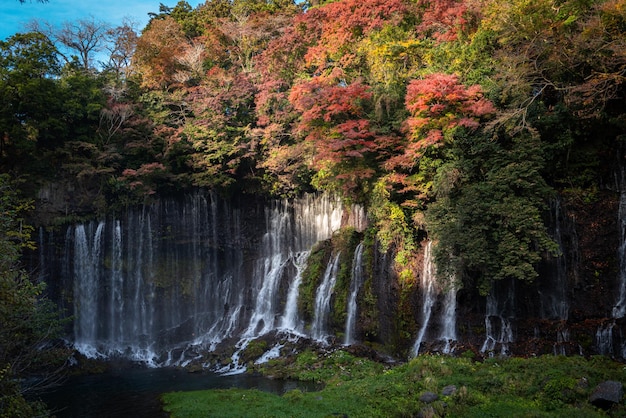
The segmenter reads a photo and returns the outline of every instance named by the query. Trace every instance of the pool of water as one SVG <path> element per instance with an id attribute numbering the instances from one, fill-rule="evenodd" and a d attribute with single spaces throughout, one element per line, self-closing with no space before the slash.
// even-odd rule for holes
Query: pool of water
<path id="1" fill-rule="evenodd" d="M 117 417 L 150 418 L 168 417 L 161 409 L 160 395 L 166 392 L 211 389 L 242 388 L 248 389 L 253 388 L 279 394 L 297 388 L 303 390 L 316 390 L 314 386 L 291 381 L 273 380 L 265 378 L 242 375 L 224 376 L 206 372 L 200 373 L 191 373 L 181 370 L 166 368 L 143 368 L 132 366 L 112 370 L 102 374 L 71 377 L 62 385 L 40 397 L 58 418 L 113 418 Z"/>

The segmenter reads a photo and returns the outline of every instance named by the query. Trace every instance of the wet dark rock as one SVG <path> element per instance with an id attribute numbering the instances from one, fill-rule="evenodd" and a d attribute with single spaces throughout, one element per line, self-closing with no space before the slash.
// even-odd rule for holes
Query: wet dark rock
<path id="1" fill-rule="evenodd" d="M 436 393 L 428 391 L 419 396 L 419 400 L 422 402 L 427 403 L 431 403 L 439 399 L 439 397 Z"/>
<path id="2" fill-rule="evenodd" d="M 589 402 L 595 406 L 605 410 L 610 409 L 613 405 L 621 402 L 623 397 L 623 387 L 621 382 L 613 381 L 606 381 L 599 384 L 594 390 L 589 399 Z"/>
<path id="3" fill-rule="evenodd" d="M 450 396 L 454 395 L 457 391 L 457 387 L 454 385 L 451 385 L 443 387 L 442 392 L 441 391 L 442 396 Z"/>

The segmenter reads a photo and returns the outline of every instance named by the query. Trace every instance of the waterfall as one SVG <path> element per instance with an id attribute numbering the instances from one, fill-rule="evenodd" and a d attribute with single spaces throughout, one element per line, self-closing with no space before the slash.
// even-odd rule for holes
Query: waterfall
<path id="1" fill-rule="evenodd" d="M 321 341 L 325 341 L 327 335 L 327 324 L 330 312 L 330 302 L 336 281 L 339 263 L 340 254 L 336 254 L 329 262 L 325 271 L 322 281 L 317 290 L 315 302 L 314 317 L 311 327 L 311 337 L 316 340 Z"/>
<path id="2" fill-rule="evenodd" d="M 565 328 L 557 330 L 556 342 L 553 346 L 553 355 L 567 355 L 567 345 L 570 341 L 570 333 L 568 329 Z"/>
<path id="3" fill-rule="evenodd" d="M 442 353 L 449 354 L 453 352 L 452 342 L 457 341 L 456 325 L 457 291 L 458 291 L 456 283 L 450 280 L 450 285 L 444 297 L 444 308 L 440 323 L 441 332 L 439 336 L 439 340 L 443 341 L 444 345 L 443 344 Z"/>
<path id="4" fill-rule="evenodd" d="M 355 250 L 352 262 L 351 279 L 350 293 L 348 297 L 347 310 L 347 316 L 345 328 L 345 332 L 344 345 L 350 345 L 354 343 L 357 314 L 357 296 L 364 279 L 362 258 L 364 245 L 362 242 L 357 245 Z"/>
<path id="5" fill-rule="evenodd" d="M 599 354 L 604 355 L 614 355 L 613 342 L 613 329 L 615 325 L 615 321 L 611 321 L 608 323 L 600 326 L 596 332 L 595 340 L 596 344 L 596 348 Z"/>
<path id="6" fill-rule="evenodd" d="M 613 308 L 612 312 L 613 318 L 619 319 L 624 317 L 626 313 L 626 187 L 624 185 L 623 172 L 620 184 L 621 191 L 618 215 L 618 223 L 620 230 L 620 243 L 618 251 L 619 267 L 619 295 L 616 303 Z"/>
<path id="7" fill-rule="evenodd" d="M 433 307 L 437 298 L 435 265 L 432 260 L 432 241 L 428 241 L 424 251 L 424 257 L 421 281 L 422 295 L 422 323 L 412 350 L 413 357 L 415 357 L 419 354 L 419 350 L 423 340 L 430 321 Z"/>
<path id="8" fill-rule="evenodd" d="M 421 280 L 422 298 L 421 326 L 419 330 L 411 352 L 412 357 L 418 357 L 419 351 L 431 324 L 431 320 L 437 300 L 441 300 L 441 309 L 438 324 L 439 334 L 433 339 L 433 343 L 437 341 L 442 343 L 441 351 L 447 354 L 452 352 L 452 342 L 457 340 L 456 331 L 456 305 L 457 288 L 452 278 L 449 278 L 447 283 L 443 283 L 441 278 L 438 277 L 432 253 L 432 241 L 428 241 L 424 249 L 424 257 Z"/>
<path id="9" fill-rule="evenodd" d="M 124 308 L 123 292 L 122 253 L 122 236 L 121 223 L 115 220 L 111 257 L 110 295 L 109 340 L 109 344 L 112 345 L 119 341 L 123 341 L 123 330 L 122 326 L 123 320 L 122 316 Z"/>
<path id="10" fill-rule="evenodd" d="M 275 316 L 277 312 L 278 296 L 278 289 L 283 272 L 289 261 L 291 255 L 288 251 L 286 237 L 292 236 L 289 213 L 282 207 L 274 207 L 268 217 L 268 222 L 269 227 L 263 237 L 261 245 L 261 256 L 255 265 L 254 276 L 256 299 L 254 311 L 247 330 L 243 337 L 251 337 L 265 334 L 274 329 Z"/>
<path id="11" fill-rule="evenodd" d="M 297 306 L 298 291 L 302 273 L 310 249 L 316 242 L 327 239 L 341 226 L 342 207 L 339 201 L 327 198 L 318 199 L 308 196 L 291 204 L 286 201 L 276 205 L 269 212 L 267 222 L 268 227 L 263 237 L 260 257 L 255 265 L 254 281 L 257 292 L 254 312 L 244 336 L 249 337 L 259 336 L 276 329 L 276 319 L 279 313 L 279 288 L 289 266 L 295 267 L 295 275 L 287 278 L 290 287 L 280 324 L 281 328 L 287 328 L 296 331 L 298 327 Z M 289 210 L 293 205 L 293 213 Z"/>
<path id="12" fill-rule="evenodd" d="M 211 194 L 196 193 L 177 200 L 167 199 L 139 208 L 130 208 L 117 219 L 104 219 L 69 227 L 64 235 L 57 237 L 64 254 L 56 260 L 40 260 L 46 267 L 46 279 L 52 282 L 67 280 L 73 284 L 74 345 L 85 356 L 102 358 L 117 356 L 143 362 L 153 366 L 184 364 L 200 350 L 214 350 L 218 344 L 228 338 L 252 339 L 276 329 L 302 333 L 304 328 L 297 309 L 298 292 L 309 251 L 316 242 L 327 239 L 342 226 L 342 204 L 336 197 L 308 195 L 296 200 L 271 202 L 265 209 L 246 202 L 243 210 Z M 40 233 L 40 246 L 44 245 L 45 233 Z M 42 250 L 40 254 L 53 253 Z"/>
<path id="13" fill-rule="evenodd" d="M 77 313 L 74 325 L 75 343 L 79 350 L 91 357 L 98 356 L 97 349 L 89 344 L 96 339 L 98 332 L 98 322 L 93 320 L 98 317 L 99 279 L 97 266 L 100 262 L 101 250 L 101 242 L 103 223 L 99 223 L 93 235 L 93 239 L 90 240 L 84 225 L 78 225 L 75 229 L 74 251 L 77 262 L 74 267 L 74 274 L 78 279 L 74 285 L 74 308 Z"/>
<path id="14" fill-rule="evenodd" d="M 304 251 L 297 254 L 293 259 L 293 264 L 296 269 L 296 274 L 294 279 L 290 285 L 283 315 L 281 319 L 280 329 L 292 332 L 293 333 L 302 333 L 302 329 L 303 325 L 298 317 L 298 306 L 299 288 L 302 281 L 302 274 L 306 267 L 306 263 L 310 254 L 310 251 Z"/>
<path id="15" fill-rule="evenodd" d="M 350 345 L 354 343 L 355 339 L 355 333 L 357 314 L 357 296 L 364 279 L 362 258 L 364 245 L 362 242 L 357 245 L 355 250 L 352 262 L 351 279 L 350 292 L 347 305 L 347 316 L 345 330 L 344 345 Z"/>
<path id="16" fill-rule="evenodd" d="M 509 281 L 504 281 L 504 283 L 494 283 L 491 291 L 486 299 L 486 313 L 485 320 L 486 338 L 480 350 L 483 353 L 487 352 L 492 355 L 499 346 L 501 355 L 509 355 L 509 344 L 514 341 L 512 324 L 511 319 L 513 316 L 514 310 L 513 306 L 514 300 L 514 289 L 513 284 Z M 506 287 L 503 292 L 499 291 L 501 286 Z"/>

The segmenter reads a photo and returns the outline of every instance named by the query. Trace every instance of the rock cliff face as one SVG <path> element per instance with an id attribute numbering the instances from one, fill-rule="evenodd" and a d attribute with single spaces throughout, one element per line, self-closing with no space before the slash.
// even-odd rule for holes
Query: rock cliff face
<path id="1" fill-rule="evenodd" d="M 237 367 L 237 355 L 255 339 L 276 333 L 278 343 L 269 349 L 279 353 L 284 334 L 310 340 L 311 344 L 368 343 L 403 358 L 434 351 L 458 354 L 470 350 L 479 355 L 606 354 L 622 359 L 626 356 L 622 305 L 626 296 L 623 253 L 624 237 L 619 193 L 607 190 L 585 200 L 565 194 L 553 202 L 548 214 L 550 230 L 563 255 L 545 259 L 538 268 L 539 276 L 532 285 L 506 281 L 494 283 L 491 293 L 484 297 L 471 288 L 471 277 L 459 286 L 437 277 L 428 254 L 429 242 L 422 243 L 422 266 L 411 288 L 399 282 L 392 267 L 393 255 L 381 253 L 375 241 L 363 232 L 367 223 L 361 207 L 345 208 L 334 198 L 309 196 L 290 202 L 267 202 L 238 199 L 227 201 L 205 192 L 161 201 L 116 216 L 88 222 L 40 229 L 38 252 L 29 257 L 31 265 L 49 285 L 50 295 L 75 320 L 68 337 L 83 354 L 95 357 L 122 356 L 158 365 L 181 364 L 226 344 L 233 346 L 231 367 Z M 58 192 L 51 188 L 40 192 L 43 223 L 70 210 L 59 203 Z M 329 301 L 316 305 L 323 285 Z M 350 296 L 355 279 L 360 281 L 354 299 Z M 313 324 L 314 318 L 326 318 L 324 324 Z"/>

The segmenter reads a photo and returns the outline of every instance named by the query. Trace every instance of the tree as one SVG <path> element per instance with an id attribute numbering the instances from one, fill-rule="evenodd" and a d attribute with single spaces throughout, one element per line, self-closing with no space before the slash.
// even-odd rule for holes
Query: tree
<path id="1" fill-rule="evenodd" d="M 149 88 L 168 88 L 175 80 L 174 76 L 179 70 L 181 66 L 178 60 L 182 55 L 188 42 L 179 24 L 172 18 L 168 16 L 163 19 L 153 20 L 137 42 L 137 46 L 133 59 L 133 65 L 142 78 L 142 86 Z"/>
<path id="2" fill-rule="evenodd" d="M 453 41 L 457 39 L 458 33 L 462 31 L 471 19 L 469 13 L 467 0 L 437 0 L 433 1 L 427 0 L 420 0 L 417 6 L 423 10 L 421 21 L 417 28 L 421 36 L 426 37 L 431 37 L 438 41 Z"/>
<path id="3" fill-rule="evenodd" d="M 463 277 L 483 294 L 487 294 L 491 289 L 492 281 L 510 278 L 531 283 L 538 275 L 535 268 L 544 253 L 558 254 L 558 247 L 547 233 L 542 217 L 550 190 L 541 175 L 544 163 L 540 151 L 539 138 L 528 133 L 511 136 L 504 130 L 493 137 L 479 134 L 458 136 L 453 146 L 453 152 L 457 159 L 440 168 L 435 187 L 439 194 L 437 200 L 429 205 L 426 214 L 426 224 L 431 237 L 436 243 L 436 258 L 439 271 Z"/>
<path id="4" fill-rule="evenodd" d="M 458 129 L 471 131 L 478 128 L 480 119 L 496 112 L 493 104 L 484 98 L 480 86 L 476 85 L 467 87 L 460 83 L 456 75 L 434 73 L 410 82 L 406 93 L 405 104 L 410 115 L 405 124 L 406 135 L 400 144 L 394 145 L 400 152 L 390 156 L 384 163 L 385 168 L 391 172 L 390 179 L 402 187 L 401 191 L 407 193 L 404 204 L 420 206 L 413 198 L 424 201 L 432 198 L 433 179 L 440 165 L 445 162 L 447 149 L 443 147 L 452 143 Z"/>
<path id="5" fill-rule="evenodd" d="M 297 133 L 313 145 L 316 154 L 313 158 L 313 167 L 317 170 L 316 179 L 318 186 L 336 191 L 342 191 L 353 197 L 362 198 L 361 193 L 368 189 L 368 183 L 373 177 L 375 173 L 374 155 L 377 149 L 377 135 L 366 114 L 366 109 L 372 96 L 368 87 L 357 81 L 349 84 L 344 81 L 340 69 L 336 69 L 331 74 L 315 77 L 309 81 L 297 84 L 292 88 L 289 98 L 295 109 L 301 113 L 300 120 L 295 129 Z"/>
<path id="6" fill-rule="evenodd" d="M 107 24 L 92 17 L 88 19 L 82 19 L 75 21 L 66 21 L 58 28 L 46 22 L 42 23 L 35 21 L 29 23 L 29 30 L 41 33 L 50 39 L 57 46 L 59 53 L 68 64 L 77 59 L 83 68 L 88 70 L 96 67 L 92 57 L 97 53 L 103 51 L 105 47 L 107 33 L 110 28 Z"/>
<path id="7" fill-rule="evenodd" d="M 186 98 L 195 117 L 186 121 L 182 127 L 181 137 L 191 146 L 190 163 L 193 170 L 193 185 L 215 188 L 223 188 L 231 186 L 238 179 L 247 158 L 250 127 L 253 121 L 254 93 L 254 85 L 245 73 L 234 73 L 218 67 L 213 67 L 199 86 L 192 88 Z"/>
<path id="8" fill-rule="evenodd" d="M 43 297 L 44 283 L 35 284 L 20 266 L 19 259 L 23 249 L 33 247 L 30 237 L 32 228 L 24 224 L 23 213 L 30 208 L 30 203 L 19 198 L 17 191 L 7 175 L 0 176 L 0 321 L 2 325 L 0 329 L 0 416 L 4 417 L 39 416 L 46 415 L 42 404 L 25 402 L 23 395 L 38 388 L 32 384 L 21 384 L 21 379 L 28 377 L 30 373 L 46 370 L 48 381 L 38 381 L 39 388 L 52 383 L 59 375 L 60 370 L 68 353 L 62 350 L 54 355 L 50 345 L 44 350 L 44 346 L 59 336 L 62 326 L 51 304 Z"/>
<path id="9" fill-rule="evenodd" d="M 31 156 L 26 154 L 32 153 L 36 146 L 45 146 L 55 141 L 58 133 L 64 129 L 57 113 L 53 110 L 59 99 L 58 87 L 54 77 L 59 76 L 59 64 L 56 57 L 56 47 L 45 37 L 39 33 L 15 34 L 6 41 L 0 41 L 0 156 L 5 170 L 21 163 L 30 164 Z"/>
<path id="10" fill-rule="evenodd" d="M 108 60 L 104 65 L 104 70 L 110 70 L 114 72 L 118 80 L 122 79 L 127 80 L 132 72 L 131 61 L 137 45 L 138 37 L 135 28 L 135 24 L 127 20 L 121 25 L 107 30 L 106 34 L 107 40 L 105 48 L 108 52 Z"/>

